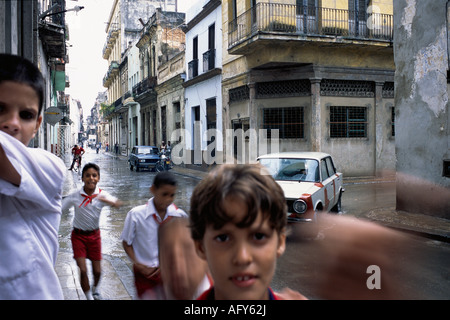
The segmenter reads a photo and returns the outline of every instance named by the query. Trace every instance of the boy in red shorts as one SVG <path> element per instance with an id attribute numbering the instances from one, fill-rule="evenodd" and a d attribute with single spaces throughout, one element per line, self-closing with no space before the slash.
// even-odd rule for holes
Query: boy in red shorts
<path id="1" fill-rule="evenodd" d="M 100 179 L 100 168 L 95 164 L 89 163 L 84 166 L 82 173 L 82 180 L 84 185 L 80 190 L 73 193 L 63 199 L 62 208 L 63 213 L 73 206 L 75 208 L 75 212 L 73 224 L 74 228 L 71 237 L 74 254 L 74 257 L 80 270 L 80 281 L 82 289 L 86 296 L 87 300 L 100 300 L 101 297 L 98 291 L 98 285 L 101 275 L 101 240 L 99 226 L 99 220 L 101 211 L 104 206 L 120 207 L 122 202 L 108 193 L 108 192 L 97 187 L 97 184 Z M 91 293 L 87 271 L 86 258 L 92 261 L 94 277 L 94 285 Z"/>

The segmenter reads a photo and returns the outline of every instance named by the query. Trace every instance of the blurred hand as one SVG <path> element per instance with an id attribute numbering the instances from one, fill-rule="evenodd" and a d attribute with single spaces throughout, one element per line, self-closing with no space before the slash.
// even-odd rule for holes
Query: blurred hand
<path id="1" fill-rule="evenodd" d="M 368 221 L 364 221 L 351 217 L 324 214 L 319 224 L 323 239 L 317 241 L 323 260 L 319 262 L 321 279 L 318 289 L 318 295 L 324 299 L 354 299 L 358 300 L 371 299 L 405 299 L 405 296 L 399 296 L 397 277 L 402 271 L 399 262 L 400 257 L 397 253 L 406 248 L 405 244 L 409 237 L 404 234 Z"/>

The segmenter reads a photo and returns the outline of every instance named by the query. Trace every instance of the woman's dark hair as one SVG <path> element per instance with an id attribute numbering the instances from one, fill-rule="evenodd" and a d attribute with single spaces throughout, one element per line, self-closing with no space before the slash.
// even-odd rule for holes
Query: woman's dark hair
<path id="1" fill-rule="evenodd" d="M 195 188 L 191 197 L 190 208 L 190 223 L 192 238 L 195 240 L 202 240 L 207 226 L 211 224 L 214 229 L 219 229 L 228 222 L 232 221 L 233 217 L 228 216 L 225 207 L 229 201 L 236 199 L 245 203 L 247 210 L 247 215 L 243 220 L 236 224 L 240 228 L 244 228 L 250 226 L 257 218 L 259 214 L 263 214 L 263 219 L 267 219 L 272 227 L 280 234 L 286 226 L 287 220 L 286 216 L 287 212 L 287 207 L 283 191 L 276 181 L 272 177 L 265 168 L 260 165 L 234 165 L 224 164 L 210 172 Z"/>
<path id="2" fill-rule="evenodd" d="M 0 54 L 0 83 L 4 81 L 11 81 L 27 85 L 34 89 L 38 97 L 39 101 L 39 114 L 41 113 L 43 106 L 45 87 L 45 82 L 41 72 L 33 63 L 26 59 L 22 57 L 16 55 L 4 54 Z"/>
<path id="3" fill-rule="evenodd" d="M 89 169 L 92 168 L 97 171 L 99 176 L 100 176 L 100 169 L 98 165 L 94 163 L 88 163 L 83 167 L 82 172 L 82 177 L 83 177 L 85 172 Z"/>

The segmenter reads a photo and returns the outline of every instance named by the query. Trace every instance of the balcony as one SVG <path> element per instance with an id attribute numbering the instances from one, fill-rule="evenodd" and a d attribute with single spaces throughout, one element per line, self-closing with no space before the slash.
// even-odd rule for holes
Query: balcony
<path id="1" fill-rule="evenodd" d="M 155 77 L 150 77 L 143 79 L 143 80 L 134 86 L 133 86 L 132 90 L 135 97 L 137 97 L 149 91 L 149 90 L 153 90 L 157 83 L 157 78 Z"/>
<path id="2" fill-rule="evenodd" d="M 188 78 L 189 80 L 194 78 L 194 77 L 198 76 L 198 59 L 194 59 L 188 63 Z"/>
<path id="3" fill-rule="evenodd" d="M 393 15 L 378 13 L 367 13 L 348 10 L 272 3 L 258 3 L 257 5 L 230 22 L 228 28 L 228 51 L 233 54 L 245 54 L 248 49 L 247 46 L 258 39 L 279 39 L 285 41 L 297 40 L 302 41 L 312 37 L 335 42 L 337 38 L 351 42 L 357 40 L 366 41 L 393 42 Z"/>
<path id="4" fill-rule="evenodd" d="M 213 69 L 215 66 L 215 49 L 210 49 L 203 54 L 203 72 L 206 72 Z"/>
<path id="5" fill-rule="evenodd" d="M 117 61 L 111 61 L 111 64 L 110 64 L 107 72 L 103 79 L 103 86 L 107 88 L 109 87 L 111 83 L 114 76 L 118 75 L 119 71 L 119 65 Z"/>

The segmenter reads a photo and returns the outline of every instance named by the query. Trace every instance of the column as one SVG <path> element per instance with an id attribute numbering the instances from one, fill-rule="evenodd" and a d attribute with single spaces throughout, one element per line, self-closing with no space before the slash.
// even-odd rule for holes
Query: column
<path id="1" fill-rule="evenodd" d="M 321 110 L 320 87 L 321 78 L 310 78 L 311 86 L 311 123 L 310 127 L 311 145 L 311 151 L 315 151 L 320 152 L 321 150 L 322 131 Z"/>

